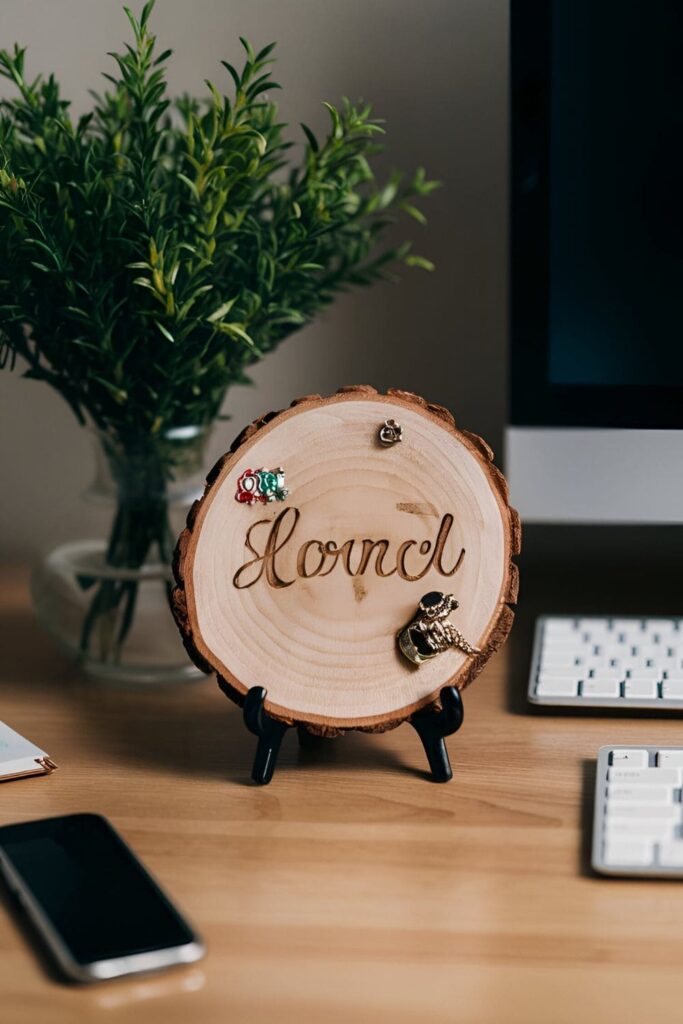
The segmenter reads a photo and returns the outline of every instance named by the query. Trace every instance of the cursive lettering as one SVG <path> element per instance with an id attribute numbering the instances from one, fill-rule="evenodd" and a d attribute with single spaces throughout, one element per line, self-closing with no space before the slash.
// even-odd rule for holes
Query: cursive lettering
<path id="1" fill-rule="evenodd" d="M 276 556 L 285 546 L 292 536 L 300 517 L 300 511 L 293 507 L 287 507 L 272 522 L 266 519 L 258 521 L 251 526 L 247 532 L 245 543 L 249 551 L 256 556 L 238 569 L 233 578 L 233 583 L 236 588 L 243 589 L 253 586 L 261 577 L 265 569 L 267 583 L 273 588 L 282 588 L 290 586 L 296 581 L 282 579 L 278 574 L 276 566 Z M 254 531 L 259 527 L 265 525 L 271 526 L 263 554 L 259 554 L 253 545 L 251 538 Z M 280 539 L 280 529 L 287 518 L 292 518 L 291 526 L 288 533 Z M 250 577 L 249 582 L 242 582 L 243 575 L 247 575 L 251 567 L 258 567 L 258 572 Z"/>
<path id="2" fill-rule="evenodd" d="M 333 540 L 323 541 L 315 538 L 306 541 L 299 546 L 296 558 L 296 576 L 303 579 L 328 576 L 340 565 L 347 575 L 356 578 L 372 570 L 379 578 L 387 578 L 396 574 L 405 581 L 412 582 L 420 580 L 432 569 L 446 577 L 451 577 L 461 568 L 466 550 L 461 549 L 451 568 L 444 566 L 444 551 L 454 523 L 454 516 L 447 512 L 442 518 L 434 541 L 407 539 L 400 544 L 393 559 L 389 555 L 391 545 L 388 539 L 349 539 L 340 544 Z M 264 577 L 267 584 L 275 588 L 290 587 L 296 580 L 284 578 L 282 566 L 282 550 L 289 545 L 301 517 L 299 509 L 288 506 L 273 519 L 262 519 L 252 524 L 247 531 L 244 545 L 253 557 L 244 563 L 234 574 L 233 585 L 240 590 L 253 586 Z M 257 533 L 265 534 L 263 543 L 259 547 L 256 537 Z"/>

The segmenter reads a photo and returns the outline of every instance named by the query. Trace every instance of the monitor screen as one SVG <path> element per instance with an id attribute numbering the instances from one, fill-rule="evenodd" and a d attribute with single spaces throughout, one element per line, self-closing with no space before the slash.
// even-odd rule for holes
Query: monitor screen
<path id="1" fill-rule="evenodd" d="M 555 2 L 551 41 L 550 207 L 550 376 L 553 383 L 617 385 L 683 383 L 683 110 L 681 86 L 683 71 L 683 3 L 575 2 Z"/>
<path id="2" fill-rule="evenodd" d="M 517 0 L 512 7 L 512 406 L 514 423 L 647 426 L 683 426 L 683 22 L 683 2 L 668 0 L 645 4 L 638 0 Z"/>

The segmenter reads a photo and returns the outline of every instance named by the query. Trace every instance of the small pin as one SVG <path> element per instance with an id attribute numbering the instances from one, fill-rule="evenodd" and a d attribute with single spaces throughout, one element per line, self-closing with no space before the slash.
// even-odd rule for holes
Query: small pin
<path id="1" fill-rule="evenodd" d="M 388 447 L 396 443 L 401 442 L 402 438 L 402 427 L 393 419 L 387 419 L 379 430 L 379 441 L 383 446 Z"/>
<path id="2" fill-rule="evenodd" d="M 410 623 L 397 634 L 399 648 L 406 658 L 414 664 L 418 665 L 454 647 L 471 657 L 481 653 L 479 649 L 469 643 L 448 618 L 449 613 L 458 608 L 458 602 L 453 595 L 434 591 L 426 594 L 420 600 L 416 614 Z"/>
<path id="3" fill-rule="evenodd" d="M 274 501 L 284 501 L 289 493 L 285 486 L 285 473 L 282 467 L 271 470 L 262 469 L 256 470 L 246 469 L 238 479 L 235 500 L 239 502 L 251 505 L 257 502 L 265 504 Z"/>

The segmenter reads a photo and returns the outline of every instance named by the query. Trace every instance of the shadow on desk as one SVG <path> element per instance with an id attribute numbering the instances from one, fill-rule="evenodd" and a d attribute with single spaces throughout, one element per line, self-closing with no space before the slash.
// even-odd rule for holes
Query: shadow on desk
<path id="1" fill-rule="evenodd" d="M 0 692 L 29 694 L 36 709 L 49 707 L 52 698 L 62 717 L 66 710 L 70 720 L 65 724 L 75 731 L 84 756 L 101 757 L 164 770 L 178 776 L 216 778 L 248 784 L 257 740 L 244 727 L 241 710 L 220 693 L 213 676 L 201 681 L 151 689 L 114 687 L 86 679 L 40 627 L 26 604 L 17 608 L 3 609 L 0 672 Z M 402 771 L 428 778 L 422 767 L 423 756 L 418 739 L 406 725 L 401 728 L 410 734 L 415 753 L 415 764 L 406 763 L 386 737 L 355 733 L 320 743 L 311 751 L 299 748 L 295 729 L 285 737 L 278 763 L 278 775 L 285 775 L 292 768 L 299 774 L 313 768 L 319 773 L 330 769 Z"/>
<path id="2" fill-rule="evenodd" d="M 601 878 L 593 870 L 591 864 L 592 838 L 595 795 L 596 763 L 595 759 L 583 759 L 582 764 L 581 810 L 580 826 L 581 830 L 580 869 L 581 874 L 590 878 Z"/>
<path id="3" fill-rule="evenodd" d="M 212 680 L 192 686 L 193 692 L 178 693 L 176 688 L 150 696 L 146 693 L 98 690 L 96 707 L 90 698 L 82 702 L 76 694 L 75 701 L 84 725 L 105 751 L 132 764 L 145 764 L 177 775 L 219 778 L 251 786 L 250 776 L 257 740 L 245 729 L 241 709 L 227 701 Z M 296 730 L 292 729 L 285 735 L 278 761 L 278 777 L 292 770 L 299 774 L 313 769 L 318 775 L 328 770 L 406 771 L 427 776 L 424 772 L 404 763 L 397 751 L 380 736 L 350 733 L 338 738 L 323 741 L 310 750 L 299 746 Z M 416 758 L 420 753 L 419 740 L 414 737 Z"/>
<path id="4" fill-rule="evenodd" d="M 73 664 L 44 632 L 37 622 L 32 611 L 28 607 L 4 609 L 0 615 L 0 692 L 6 687 L 16 691 L 18 686 L 27 687 L 38 699 L 42 694 L 53 693 L 56 686 L 69 685 L 74 676 Z"/>

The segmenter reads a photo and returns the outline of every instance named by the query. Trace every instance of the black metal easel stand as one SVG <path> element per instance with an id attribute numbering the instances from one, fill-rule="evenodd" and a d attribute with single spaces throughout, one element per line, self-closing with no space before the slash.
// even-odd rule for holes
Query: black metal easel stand
<path id="1" fill-rule="evenodd" d="M 425 750 L 433 782 L 448 782 L 452 777 L 452 771 L 444 738 L 458 731 L 463 722 L 464 712 L 461 695 L 455 687 L 450 686 L 442 689 L 440 695 L 442 707 L 439 712 L 429 706 L 415 713 L 408 721 L 418 734 Z M 245 725 L 258 739 L 251 777 L 256 784 L 265 785 L 271 781 L 275 769 L 282 740 L 290 726 L 269 716 L 263 707 L 267 691 L 262 687 L 252 687 L 246 694 L 243 711 Z M 299 725 L 297 729 L 300 745 L 307 747 L 316 746 L 320 740 Z"/>

